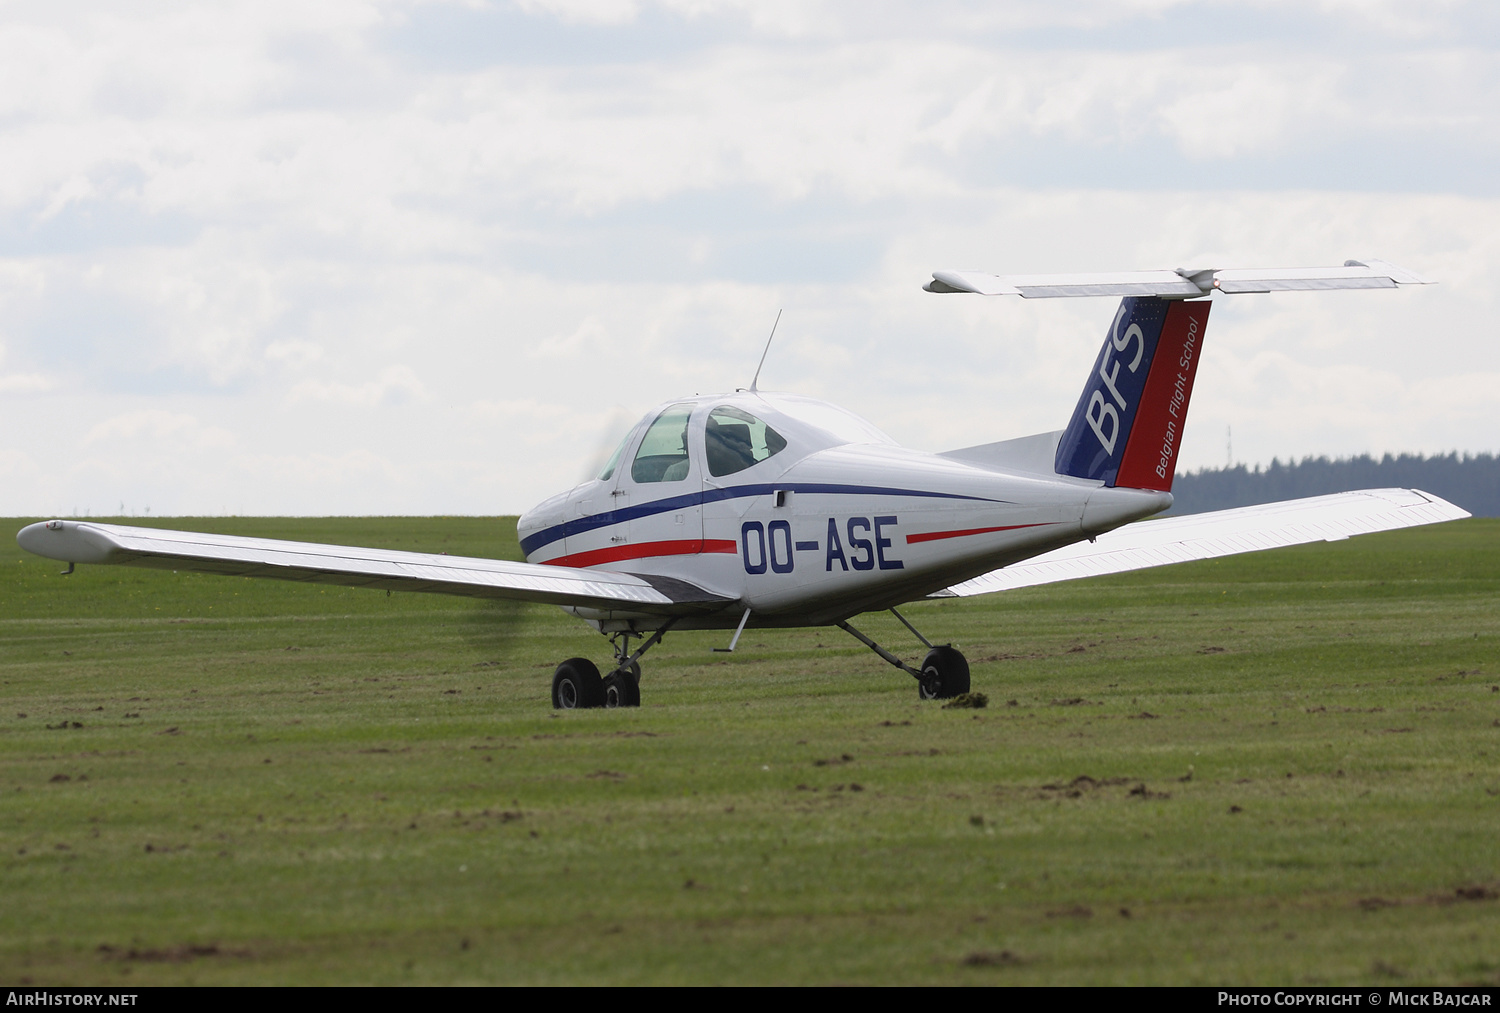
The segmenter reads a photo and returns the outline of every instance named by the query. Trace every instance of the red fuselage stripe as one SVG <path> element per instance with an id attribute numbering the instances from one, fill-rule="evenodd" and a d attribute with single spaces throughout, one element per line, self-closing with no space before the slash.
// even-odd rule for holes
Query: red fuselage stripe
<path id="1" fill-rule="evenodd" d="M 545 565 L 550 565 L 580 568 L 606 563 L 639 558 L 707 553 L 737 553 L 738 545 L 734 540 L 712 539 L 662 541 L 614 546 L 567 555 L 544 561 Z"/>
<path id="2" fill-rule="evenodd" d="M 1004 526 L 910 534 L 905 536 L 907 544 L 912 544 L 929 541 L 1003 531 L 1014 530 L 1044 525 L 1051 522 L 1037 522 L 1039 523 Z"/>

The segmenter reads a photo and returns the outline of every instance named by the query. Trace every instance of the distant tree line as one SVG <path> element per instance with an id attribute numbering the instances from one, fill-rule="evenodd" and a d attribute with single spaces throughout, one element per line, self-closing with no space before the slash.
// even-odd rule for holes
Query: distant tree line
<path id="1" fill-rule="evenodd" d="M 1457 452 L 1429 457 L 1407 454 L 1376 459 L 1368 455 L 1336 460 L 1320 457 L 1285 463 L 1275 458 L 1267 469 L 1242 465 L 1175 475 L 1172 491 L 1175 501 L 1172 514 L 1188 514 L 1367 488 L 1398 487 L 1421 489 L 1441 497 L 1478 516 L 1500 516 L 1500 459 L 1489 453 L 1459 456 Z"/>

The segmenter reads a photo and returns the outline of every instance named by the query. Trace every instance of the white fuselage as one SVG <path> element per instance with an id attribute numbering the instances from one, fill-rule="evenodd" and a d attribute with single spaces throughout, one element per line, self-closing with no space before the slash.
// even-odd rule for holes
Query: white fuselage
<path id="1" fill-rule="evenodd" d="M 532 509 L 517 524 L 523 549 L 532 563 L 614 570 L 687 583 L 724 600 L 722 606 L 678 623 L 678 628 L 734 628 L 748 607 L 752 626 L 818 626 L 938 593 L 955 583 L 1094 535 L 1169 507 L 1170 496 L 1027 470 L 965 451 L 952 456 L 903 449 L 863 420 L 824 402 L 790 395 L 742 392 L 680 400 L 651 412 L 627 437 L 610 477 L 589 481 Z M 785 442 L 764 459 L 726 475 L 712 475 L 709 445 L 727 406 L 764 423 Z M 652 448 L 648 428 L 670 411 L 687 416 L 682 449 L 687 455 L 664 480 L 630 465 Z M 606 631 L 658 627 L 661 618 L 633 612 L 574 609 L 576 614 Z"/>

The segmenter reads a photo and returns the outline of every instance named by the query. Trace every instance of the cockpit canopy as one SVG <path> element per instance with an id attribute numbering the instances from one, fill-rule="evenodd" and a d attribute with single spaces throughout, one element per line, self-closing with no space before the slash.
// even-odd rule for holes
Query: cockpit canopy
<path id="1" fill-rule="evenodd" d="M 739 473 L 775 457 L 794 443 L 808 452 L 850 443 L 894 443 L 888 436 L 866 421 L 833 405 L 793 395 L 767 394 L 739 394 L 686 401 L 670 405 L 636 426 L 620 443 L 597 478 L 603 482 L 613 478 L 632 445 L 636 446 L 628 469 L 631 480 L 638 484 L 675 483 L 689 478 L 695 456 L 689 448 L 694 441 L 700 441 L 701 457 L 710 477 L 721 478 Z M 701 428 L 693 425 L 695 417 L 702 419 Z M 706 416 L 699 412 L 709 404 Z"/>

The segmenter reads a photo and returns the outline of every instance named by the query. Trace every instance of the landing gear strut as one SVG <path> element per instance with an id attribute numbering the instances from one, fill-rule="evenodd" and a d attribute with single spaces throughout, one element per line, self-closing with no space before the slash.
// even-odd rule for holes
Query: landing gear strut
<path id="1" fill-rule="evenodd" d="M 963 654 L 950 645 L 934 646 L 893 607 L 890 611 L 929 649 L 920 669 L 912 667 L 845 622 L 839 622 L 839 627 L 863 643 L 888 663 L 908 673 L 917 680 L 920 698 L 925 700 L 952 698 L 970 690 L 970 674 L 968 664 Z"/>
<path id="2" fill-rule="evenodd" d="M 629 650 L 631 633 L 623 632 L 610 635 L 616 662 L 615 667 L 602 678 L 598 669 L 589 659 L 573 658 L 562 662 L 555 671 L 552 686 L 552 702 L 554 709 L 640 707 L 640 674 L 639 658 L 660 641 L 676 622 L 673 618 L 648 638 L 633 653 Z"/>

